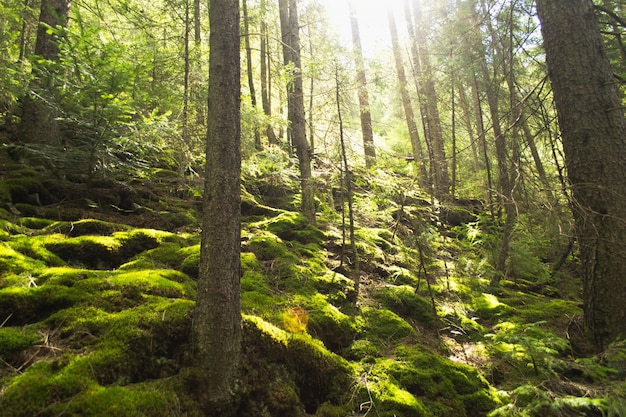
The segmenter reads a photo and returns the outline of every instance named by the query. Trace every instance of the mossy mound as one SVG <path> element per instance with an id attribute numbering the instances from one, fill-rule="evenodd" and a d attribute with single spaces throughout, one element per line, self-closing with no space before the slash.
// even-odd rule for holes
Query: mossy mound
<path id="1" fill-rule="evenodd" d="M 128 232 L 117 232 L 110 236 L 83 236 L 72 238 L 59 239 L 54 242 L 50 242 L 45 245 L 47 249 L 68 263 L 78 265 L 82 265 L 92 269 L 110 269 L 118 267 L 140 253 L 158 246 L 163 236 L 155 231 L 138 229 Z"/>
<path id="2" fill-rule="evenodd" d="M 373 395 L 375 409 L 382 415 L 438 416 L 443 417 L 451 416 L 472 417 L 484 416 L 499 403 L 498 397 L 476 370 L 466 365 L 454 363 L 424 348 L 401 345 L 395 349 L 395 357 L 379 358 L 372 363 L 364 365 L 363 376 L 372 383 L 368 396 Z M 365 392 L 361 389 L 360 395 L 365 396 Z"/>
<path id="3" fill-rule="evenodd" d="M 262 415 L 264 408 L 270 416 L 303 416 L 307 413 L 312 414 L 321 407 L 328 409 L 329 404 L 339 405 L 345 403 L 346 388 L 352 384 L 352 374 L 347 362 L 340 357 L 329 352 L 317 341 L 304 334 L 292 335 L 254 316 L 244 316 L 244 359 L 243 386 L 245 398 L 237 415 L 242 417 Z"/>
<path id="4" fill-rule="evenodd" d="M 435 315 L 431 303 L 423 298 L 416 294 L 414 288 L 407 285 L 401 286 L 391 286 L 382 288 L 374 293 L 374 299 L 380 303 L 382 307 L 390 310 L 407 320 L 412 320 L 423 326 L 432 326 L 435 321 Z"/>

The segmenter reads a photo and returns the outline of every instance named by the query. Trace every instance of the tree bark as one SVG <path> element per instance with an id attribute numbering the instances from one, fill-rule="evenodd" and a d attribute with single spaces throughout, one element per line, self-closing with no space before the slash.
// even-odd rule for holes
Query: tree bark
<path id="1" fill-rule="evenodd" d="M 401 98 L 412 147 L 413 155 L 421 185 L 426 187 L 430 183 L 425 161 L 423 148 L 420 140 L 410 97 L 406 87 L 407 81 L 405 70 L 398 39 L 398 34 L 393 11 L 390 7 L 388 10 L 388 22 L 391 36 L 393 53 L 395 62 L 398 81 Z"/>
<path id="2" fill-rule="evenodd" d="M 311 167 L 311 152 L 306 136 L 306 130 L 300 48 L 297 0 L 279 0 L 279 7 L 281 23 L 281 32 L 283 44 L 283 56 L 285 66 L 291 70 L 291 79 L 287 86 L 287 91 L 289 130 L 292 145 L 295 147 L 299 165 L 302 196 L 301 211 L 310 223 L 315 223 L 315 212 L 314 189 Z"/>
<path id="3" fill-rule="evenodd" d="M 445 150 L 437 97 L 432 71 L 426 34 L 424 28 L 425 23 L 422 14 L 421 6 L 418 0 L 413 0 L 415 25 L 411 20 L 409 2 L 405 0 L 405 4 L 407 23 L 412 39 L 414 62 L 419 61 L 419 67 L 418 82 L 422 84 L 421 89 L 425 106 L 429 137 L 429 141 L 431 145 L 432 159 L 431 163 L 436 196 L 444 200 L 449 198 L 450 180 L 447 160 Z"/>
<path id="4" fill-rule="evenodd" d="M 592 0 L 537 0 L 538 13 L 540 17 L 547 63 L 560 125 L 568 175 L 572 190 L 576 231 L 582 269 L 584 314 L 586 328 L 597 349 L 605 349 L 616 339 L 626 337 L 626 282 L 624 276 L 626 268 L 626 172 L 623 167 L 626 156 L 626 121 L 616 85 L 593 11 Z"/>
<path id="5" fill-rule="evenodd" d="M 266 18 L 266 5 L 265 0 L 261 0 L 260 7 L 261 11 L 260 38 L 260 65 L 261 87 L 261 93 L 262 105 L 264 113 L 267 117 L 271 117 L 272 114 L 270 96 L 271 98 L 271 83 L 270 85 L 271 75 L 268 70 L 270 55 L 268 49 L 268 34 Z M 266 136 L 270 145 L 277 145 L 279 142 L 277 137 L 270 123 L 267 123 L 265 129 Z"/>
<path id="6" fill-rule="evenodd" d="M 193 330 L 195 353 L 198 367 L 202 371 L 203 381 L 208 385 L 204 391 L 209 404 L 229 403 L 235 390 L 241 347 L 240 278 L 240 75 L 239 4 L 238 0 L 210 0 L 210 47 L 208 104 L 209 108 L 206 147 L 206 163 L 200 268 Z"/>
<path id="7" fill-rule="evenodd" d="M 250 40 L 247 0 L 242 0 L 243 21 L 245 34 L 244 35 L 244 39 L 246 54 L 246 61 L 247 77 L 252 107 L 256 112 L 257 105 L 257 101 L 253 75 L 252 56 L 252 52 Z M 262 150 L 262 146 L 260 132 L 258 122 L 255 121 L 254 126 L 254 142 L 256 150 Z"/>
<path id="8" fill-rule="evenodd" d="M 59 112 L 59 101 L 54 64 L 45 69 L 38 63 L 33 63 L 33 80 L 29 86 L 30 94 L 24 96 L 22 110 L 22 120 L 20 128 L 22 137 L 25 142 L 54 145 L 61 144 L 61 133 L 57 119 Z M 65 29 L 68 20 L 70 4 L 69 0 L 42 0 L 41 4 L 38 28 L 34 54 L 49 62 L 56 64 L 59 60 L 59 41 L 56 33 L 48 34 L 48 26 L 54 28 L 60 27 Z"/>
<path id="9" fill-rule="evenodd" d="M 362 46 L 358 21 L 352 0 L 349 1 L 352 38 L 356 66 L 360 120 L 364 150 L 366 167 L 370 168 L 374 166 L 376 162 L 376 151 L 374 143 L 371 114 L 370 109 L 369 98 Z"/>

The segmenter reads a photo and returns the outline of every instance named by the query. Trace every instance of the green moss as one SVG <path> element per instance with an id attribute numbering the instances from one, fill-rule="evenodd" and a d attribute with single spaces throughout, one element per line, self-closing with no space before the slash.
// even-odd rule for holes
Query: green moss
<path id="1" fill-rule="evenodd" d="M 396 358 L 386 358 L 376 359 L 370 373 L 387 387 L 391 384 L 402 390 L 402 398 L 408 400 L 407 394 L 420 399 L 422 404 L 428 411 L 427 415 L 444 417 L 451 416 L 483 416 L 497 405 L 499 401 L 486 382 L 474 368 L 453 362 L 423 348 L 417 347 L 399 346 L 396 350 Z M 384 401 L 384 392 L 380 389 L 377 396 L 379 401 Z"/>
<path id="2" fill-rule="evenodd" d="M 376 357 L 380 355 L 380 351 L 379 346 L 372 342 L 366 339 L 360 339 L 354 341 L 350 346 L 344 353 L 348 359 L 355 360 L 361 360 L 370 361 L 370 359 Z"/>
<path id="3" fill-rule="evenodd" d="M 143 270 L 139 271 L 124 272 L 113 274 L 107 281 L 112 287 L 117 288 L 124 287 L 129 288 L 133 288 L 147 294 L 155 295 L 172 298 L 181 297 L 186 297 L 193 298 L 195 292 L 192 287 L 187 276 L 180 272 L 173 270 Z"/>
<path id="4" fill-rule="evenodd" d="M 32 272 L 44 268 L 46 265 L 42 262 L 28 257 L 11 248 L 5 243 L 0 242 L 0 275 L 10 272 L 16 274 L 24 272 Z"/>
<path id="5" fill-rule="evenodd" d="M 346 389 L 351 383 L 351 372 L 346 361 L 325 349 L 322 343 L 305 334 L 291 335 L 264 321 L 257 317 L 243 316 L 244 338 L 243 344 L 246 361 L 244 368 L 248 389 L 253 391 L 248 395 L 266 406 L 269 397 L 272 408 L 277 407 L 271 398 L 281 398 L 270 392 L 276 389 L 270 382 L 275 379 L 283 379 L 282 387 L 292 386 L 296 391 L 302 408 L 312 415 L 324 403 L 340 404 Z M 302 412 L 296 412 L 297 406 L 292 404 L 292 414 L 285 414 L 285 409 L 275 415 L 298 415 Z M 288 395 L 285 399 L 293 398 Z"/>
<path id="6" fill-rule="evenodd" d="M 332 351 L 337 352 L 349 346 L 357 336 L 360 330 L 359 322 L 354 320 L 342 312 L 336 307 L 329 303 L 324 295 L 320 294 L 316 294 L 311 297 L 303 297 L 294 299 L 294 303 L 304 308 L 308 315 L 309 320 L 308 325 L 308 332 L 323 341 L 326 347 Z"/>
<path id="7" fill-rule="evenodd" d="M 14 361 L 22 351 L 41 340 L 41 336 L 33 329 L 27 328 L 5 327 L 0 327 L 0 355 L 5 361 L 10 363 Z"/>
<path id="8" fill-rule="evenodd" d="M 179 250 L 179 254 L 184 258 L 180 265 L 180 271 L 184 273 L 193 278 L 197 279 L 199 274 L 200 252 L 200 244 L 190 246 Z"/>
<path id="9" fill-rule="evenodd" d="M 47 233 L 62 233 L 68 236 L 77 237 L 77 236 L 94 235 L 100 235 L 104 236 L 113 234 L 115 232 L 132 230 L 130 226 L 94 219 L 84 219 L 72 222 L 64 221 L 60 221 L 52 223 L 43 231 Z"/>
<path id="10" fill-rule="evenodd" d="M 378 415 L 382 417 L 394 417 L 400 415 L 404 417 L 423 417 L 431 415 L 420 401 L 410 393 L 387 379 L 380 379 L 371 384 L 371 390 L 375 400 L 374 404 Z"/>
<path id="11" fill-rule="evenodd" d="M 252 235 L 247 243 L 248 249 L 253 252 L 259 261 L 265 261 L 276 260 L 296 262 L 297 260 L 294 254 L 289 251 L 282 239 L 272 233 L 265 231 L 257 231 Z"/>
<path id="12" fill-rule="evenodd" d="M 384 287 L 374 294 L 374 299 L 381 303 L 382 307 L 386 308 L 406 319 L 411 319 L 415 320 L 421 324 L 429 326 L 433 324 L 435 320 L 433 309 L 431 303 L 423 298 L 416 294 L 413 288 L 409 286 L 392 286 L 388 287 Z"/>
<path id="13" fill-rule="evenodd" d="M 20 220 L 20 224 L 25 227 L 32 229 L 38 230 L 43 229 L 55 222 L 53 220 L 34 217 L 22 217 Z"/>
<path id="14" fill-rule="evenodd" d="M 175 393 L 170 390 L 166 390 L 155 384 L 139 384 L 128 386 L 95 387 L 92 391 L 84 393 L 66 404 L 53 407 L 58 411 L 68 415 L 91 417 L 122 417 L 138 415 L 159 417 L 176 414 L 178 410 L 176 405 L 177 399 Z"/>
<path id="15" fill-rule="evenodd" d="M 28 288 L 16 287 L 11 287 L 0 289 L 0 311 L 11 315 L 8 325 L 21 325 L 38 321 L 54 313 L 55 312 L 74 305 L 84 300 L 89 296 L 75 289 L 59 285 L 44 285 L 46 286 Z"/>
<path id="16" fill-rule="evenodd" d="M 364 329 L 367 338 L 378 343 L 385 345 L 392 344 L 400 340 L 407 338 L 416 338 L 417 335 L 413 327 L 396 314 L 388 310 L 382 310 L 370 308 L 365 308 L 363 311 L 363 317 L 365 322 Z"/>
<path id="17" fill-rule="evenodd" d="M 251 252 L 242 252 L 240 256 L 241 260 L 241 267 L 244 274 L 249 271 L 253 271 L 257 272 L 263 270 L 255 254 Z"/>
<path id="18" fill-rule="evenodd" d="M 45 245 L 51 240 L 46 236 L 37 236 L 17 235 L 12 238 L 10 242 L 10 246 L 17 251 L 33 259 L 44 261 L 48 267 L 61 266 L 66 263 L 59 257 L 47 249 Z"/>
<path id="19" fill-rule="evenodd" d="M 473 300 L 473 310 L 482 317 L 488 319 L 498 317 L 504 317 L 510 314 L 512 310 L 508 305 L 501 302 L 499 300 L 495 295 L 487 293 L 483 293 Z"/>
<path id="20" fill-rule="evenodd" d="M 53 267 L 47 268 L 37 277 L 37 281 L 39 284 L 62 285 L 67 287 L 71 287 L 85 280 L 96 281 L 101 281 L 112 274 L 111 272 L 94 270 L 82 269 L 64 266 L 62 267 Z M 84 290 L 89 289 L 83 285 L 80 289 Z"/>
<path id="21" fill-rule="evenodd" d="M 157 247 L 164 233 L 146 229 L 140 229 L 127 232 L 117 232 L 110 236 L 83 236 L 46 242 L 45 247 L 66 262 L 79 265 L 83 265 L 92 269 L 111 269 L 119 266 L 141 252 Z"/>

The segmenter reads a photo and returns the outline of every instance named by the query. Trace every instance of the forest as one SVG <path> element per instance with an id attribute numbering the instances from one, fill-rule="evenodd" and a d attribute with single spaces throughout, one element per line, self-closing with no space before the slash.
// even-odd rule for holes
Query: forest
<path id="1" fill-rule="evenodd" d="M 626 0 L 125 0 L 2 0 L 0 7 L 0 417 L 170 417 L 513 417 L 618 417 L 626 415 Z"/>

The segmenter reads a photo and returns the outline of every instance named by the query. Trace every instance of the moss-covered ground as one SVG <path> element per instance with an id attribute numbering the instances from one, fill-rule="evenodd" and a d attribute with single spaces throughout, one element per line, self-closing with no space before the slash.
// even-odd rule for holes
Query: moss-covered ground
<path id="1" fill-rule="evenodd" d="M 277 176 L 269 167 L 244 165 L 241 293 L 244 339 L 237 417 L 438 416 L 626 416 L 626 346 L 618 344 L 598 357 L 590 354 L 582 336 L 580 298 L 574 276 L 565 272 L 550 276 L 540 254 L 531 252 L 521 235 L 514 245 L 513 272 L 493 288 L 492 248 L 497 237 L 488 219 L 469 215 L 448 225 L 424 197 L 409 187 L 411 179 L 367 172 L 359 176 L 355 205 L 360 291 L 355 293 L 356 261 L 344 236 L 340 206 L 331 189 L 320 183 L 318 226 L 309 225 L 295 209 L 298 183 L 289 175 Z M 63 416 L 201 416 L 208 412 L 198 405 L 199 391 L 190 364 L 190 332 L 199 259 L 198 197 L 196 191 L 180 196 L 170 190 L 177 180 L 159 172 L 157 182 L 144 179 L 141 184 L 110 182 L 87 185 L 50 182 L 43 174 L 18 164 L 0 171 L 0 406 L 0 417 Z M 134 195 L 133 209 L 119 210 L 122 196 Z"/>

